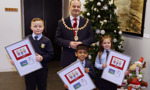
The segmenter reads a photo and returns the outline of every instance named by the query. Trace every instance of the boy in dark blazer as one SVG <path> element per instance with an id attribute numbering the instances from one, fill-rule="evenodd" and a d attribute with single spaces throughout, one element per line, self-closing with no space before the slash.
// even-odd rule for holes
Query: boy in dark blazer
<path id="1" fill-rule="evenodd" d="M 85 69 L 85 72 L 89 74 L 91 78 L 94 78 L 95 77 L 94 68 L 92 64 L 89 60 L 86 59 L 88 55 L 88 50 L 87 46 L 83 44 L 79 44 L 76 49 L 75 56 L 77 57 L 77 61 L 78 59 L 82 64 Z"/>
<path id="2" fill-rule="evenodd" d="M 50 40 L 46 37 L 42 35 L 42 33 L 44 29 L 44 21 L 39 18 L 36 18 L 32 19 L 31 23 L 31 27 L 30 27 L 33 32 L 31 35 L 27 36 L 30 40 L 35 51 L 37 56 L 36 57 L 36 61 L 40 62 L 42 64 L 43 68 L 33 72 L 26 75 L 25 74 L 25 78 L 26 90 L 37 90 L 36 88 L 37 86 L 38 90 L 46 90 L 47 82 L 48 67 L 47 66 L 48 61 L 52 59 L 53 57 L 53 48 Z M 11 64 L 14 65 L 13 59 L 12 61 L 11 59 Z"/>
<path id="3" fill-rule="evenodd" d="M 63 47 L 63 49 L 61 55 L 61 66 L 64 67 L 65 67 L 69 65 L 76 60 L 75 53 L 74 55 L 76 47 L 80 44 L 85 44 L 86 46 L 90 46 L 94 40 L 94 34 L 92 29 L 91 28 L 91 22 L 87 19 L 84 18 L 80 16 L 81 10 L 81 4 L 80 0 L 71 0 L 70 3 L 69 9 L 70 13 L 70 14 L 67 18 L 63 19 L 58 22 L 58 26 L 56 32 L 55 38 L 55 42 L 62 47 Z"/>
<path id="4" fill-rule="evenodd" d="M 77 57 L 77 60 L 79 60 L 83 66 L 86 73 L 88 73 L 93 80 L 95 76 L 94 68 L 91 62 L 87 60 L 86 59 L 87 55 L 88 57 L 88 50 L 87 46 L 83 44 L 79 44 L 76 48 L 75 56 Z M 66 85 L 64 85 L 65 89 L 68 89 L 68 86 Z"/>

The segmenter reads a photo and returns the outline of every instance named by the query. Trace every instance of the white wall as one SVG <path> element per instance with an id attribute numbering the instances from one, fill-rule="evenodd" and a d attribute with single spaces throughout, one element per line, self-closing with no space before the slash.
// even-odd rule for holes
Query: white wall
<path id="1" fill-rule="evenodd" d="M 21 17 L 21 1 L 19 0 L 0 0 L 0 72 L 13 71 L 16 69 L 10 64 L 9 60 L 10 60 L 8 55 L 5 49 L 5 46 L 7 46 L 11 44 L 20 40 L 21 40 L 22 36 L 22 32 Z M 6 13 L 5 8 L 18 8 L 18 12 L 7 12 Z"/>

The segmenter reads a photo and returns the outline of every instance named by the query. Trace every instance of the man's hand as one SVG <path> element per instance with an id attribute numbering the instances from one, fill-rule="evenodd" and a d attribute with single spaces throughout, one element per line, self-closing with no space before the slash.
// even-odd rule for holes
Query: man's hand
<path id="1" fill-rule="evenodd" d="M 73 49 L 77 49 L 75 48 L 80 44 L 82 44 L 82 42 L 71 41 L 70 43 L 70 47 Z"/>
<path id="2" fill-rule="evenodd" d="M 76 49 L 76 42 L 75 41 L 71 41 L 70 43 L 70 47 L 73 49 Z"/>
<path id="3" fill-rule="evenodd" d="M 77 42 L 76 43 L 76 47 L 80 44 L 81 44 L 83 43 L 79 41 Z"/>

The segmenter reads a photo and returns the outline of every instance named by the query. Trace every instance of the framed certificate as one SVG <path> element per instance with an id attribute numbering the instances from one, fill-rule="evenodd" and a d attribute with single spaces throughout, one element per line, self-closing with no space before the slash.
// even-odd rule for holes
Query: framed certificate
<path id="1" fill-rule="evenodd" d="M 121 85 L 125 75 L 125 71 L 127 70 L 130 60 L 131 57 L 126 55 L 112 50 L 113 51 L 110 51 L 107 61 L 107 66 L 104 70 L 102 76 L 102 78 L 107 80 L 111 82 L 116 84 Z"/>
<path id="2" fill-rule="evenodd" d="M 14 62 L 16 68 L 20 75 L 21 76 L 23 76 L 27 74 L 37 70 L 43 67 L 42 66 L 39 61 L 38 63 L 35 59 L 36 59 L 36 55 L 31 43 L 29 39 L 30 38 L 25 38 L 27 39 L 24 39 L 18 42 L 5 47 L 6 50 L 10 57 Z"/>
<path id="3" fill-rule="evenodd" d="M 92 80 L 88 74 L 86 72 L 85 74 L 84 68 L 81 63 L 80 61 L 77 61 L 73 63 L 67 67 L 63 69 L 58 72 L 57 73 L 64 83 L 66 85 L 69 87 L 69 90 L 77 90 L 75 89 L 82 90 L 91 90 L 95 88 L 96 88 Z"/>

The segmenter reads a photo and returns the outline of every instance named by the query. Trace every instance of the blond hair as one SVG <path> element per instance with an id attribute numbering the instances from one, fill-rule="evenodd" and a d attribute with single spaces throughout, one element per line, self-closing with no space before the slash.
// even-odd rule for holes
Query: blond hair
<path id="1" fill-rule="evenodd" d="M 44 26 L 44 21 L 40 18 L 33 18 L 31 21 L 31 26 L 32 24 L 32 23 L 37 21 L 41 21 L 43 24 Z"/>

